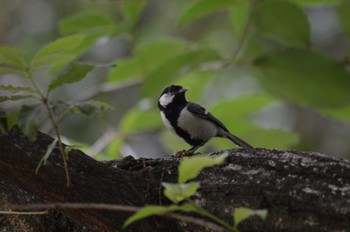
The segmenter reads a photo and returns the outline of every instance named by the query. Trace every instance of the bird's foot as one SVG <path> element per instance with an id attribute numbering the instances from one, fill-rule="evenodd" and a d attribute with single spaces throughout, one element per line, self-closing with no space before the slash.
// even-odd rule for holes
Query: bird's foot
<path id="1" fill-rule="evenodd" d="M 178 158 L 189 157 L 193 155 L 193 153 L 191 153 L 185 150 L 181 150 L 183 151 L 179 151 L 173 155 L 174 157 Z"/>
<path id="2" fill-rule="evenodd" d="M 178 158 L 190 157 L 194 155 L 198 155 L 201 154 L 197 152 L 195 153 L 190 152 L 186 150 L 181 150 L 183 151 L 178 151 L 177 153 L 172 156 Z"/>

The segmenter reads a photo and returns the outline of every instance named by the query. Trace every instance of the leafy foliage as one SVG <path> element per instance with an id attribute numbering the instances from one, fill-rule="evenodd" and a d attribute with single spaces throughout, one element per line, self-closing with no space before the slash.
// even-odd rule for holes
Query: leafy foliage
<path id="1" fill-rule="evenodd" d="M 81 81 L 82 79 L 86 77 L 89 72 L 95 67 L 92 66 L 83 64 L 73 63 L 69 68 L 67 72 L 60 76 L 56 79 L 52 81 L 48 88 L 48 91 L 51 91 L 56 88 L 64 84 L 69 83 L 73 83 Z"/>
<path id="2" fill-rule="evenodd" d="M 195 182 L 191 182 L 193 183 L 182 184 L 184 183 L 180 184 L 162 183 L 162 184 L 165 189 L 164 191 L 164 195 L 170 200 L 174 203 L 177 204 L 190 197 L 197 191 L 200 186 L 199 183 Z"/>
<path id="3" fill-rule="evenodd" d="M 125 228 L 127 227 L 134 222 L 138 220 L 146 218 L 150 216 L 156 215 L 177 211 L 189 212 L 194 211 L 193 207 L 189 204 L 185 204 L 183 205 L 179 205 L 161 206 L 151 205 L 143 207 L 143 208 L 133 215 L 126 220 L 123 226 Z"/>
<path id="4" fill-rule="evenodd" d="M 273 0 L 251 3 L 239 0 L 233 1 L 214 1 L 198 0 L 188 4 L 177 18 L 178 26 L 190 26 L 194 21 L 224 11 L 229 13 L 227 19 L 237 34 L 231 36 L 237 40 L 242 40 L 243 44 L 237 43 L 239 53 L 244 63 L 255 67 L 249 73 L 265 91 L 264 97 L 270 100 L 263 101 L 256 92 L 246 99 L 238 97 L 231 97 L 226 104 L 219 102 L 210 106 L 212 113 L 225 123 L 233 131 L 249 141 L 256 146 L 284 148 L 294 146 L 299 142 L 298 135 L 278 128 L 264 129 L 249 120 L 249 116 L 280 99 L 307 106 L 322 111 L 329 108 L 334 110 L 348 106 L 348 96 L 345 91 L 348 87 L 349 74 L 343 64 L 323 56 L 311 49 L 310 24 L 303 7 L 316 3 L 339 4 L 339 1 L 297 1 L 293 2 Z M 109 81 L 118 83 L 134 79 L 145 80 L 142 89 L 142 99 L 149 98 L 156 100 L 160 91 L 168 84 L 177 83 L 191 87 L 188 93 L 190 99 L 201 100 L 206 86 L 215 84 L 209 80 L 217 77 L 224 76 L 221 65 L 230 67 L 237 65 L 232 70 L 232 77 L 235 78 L 234 69 L 239 67 L 238 59 L 234 60 L 227 64 L 222 53 L 214 46 L 208 44 L 206 39 L 194 42 L 172 35 L 158 35 L 149 37 L 141 37 L 134 47 L 133 53 L 126 58 L 120 60 L 117 67 L 112 70 L 109 75 Z M 141 112 L 138 117 L 130 113 L 123 118 L 121 126 L 125 132 L 125 121 L 130 125 L 138 125 L 141 118 Z M 149 127 L 145 126 L 134 126 L 134 132 L 139 128 L 143 131 L 157 127 L 161 123 L 146 115 Z M 216 146 L 222 147 L 225 142 L 212 142 Z M 326 89 L 333 94 L 325 94 Z M 173 140 L 165 140 L 173 144 Z M 201 82 L 202 86 L 197 84 Z"/>
<path id="5" fill-rule="evenodd" d="M 92 72 L 94 66 L 83 64 L 79 61 L 83 54 L 96 44 L 115 40 L 122 41 L 124 52 L 115 51 L 119 58 L 115 61 L 116 67 L 110 69 L 106 77 L 108 83 L 128 86 L 129 83 L 138 83 L 135 92 L 139 91 L 139 102 L 146 102 L 150 103 L 146 110 L 139 108 L 137 103 L 125 101 L 126 109 L 116 108 L 121 120 L 112 124 L 118 126 L 112 149 L 106 149 L 106 159 L 120 157 L 116 149 L 121 148 L 130 135 L 140 132 L 155 131 L 163 127 L 155 104 L 160 92 L 165 86 L 175 83 L 189 87 L 188 99 L 202 103 L 235 134 L 250 142 L 253 146 L 287 148 L 297 146 L 300 141 L 296 133 L 279 128 L 266 128 L 253 122 L 251 116 L 272 104 L 287 102 L 308 107 L 334 119 L 349 121 L 349 61 L 349 50 L 335 60 L 311 44 L 315 38 L 306 9 L 321 5 L 329 6 L 335 9 L 346 40 L 349 40 L 349 2 L 340 0 L 300 0 L 290 1 L 268 0 L 264 1 L 226 0 L 195 0 L 188 2 L 163 2 L 160 8 L 155 7 L 148 1 L 131 0 L 118 3 L 116 7 L 109 7 L 112 3 L 92 8 L 82 6 L 80 12 L 69 14 L 58 23 L 59 32 L 62 36 L 46 44 L 32 58 L 17 48 L 6 46 L 0 47 L 0 74 L 9 74 L 20 77 L 24 84 L 16 86 L 5 84 L 0 85 L 0 90 L 3 94 L 0 98 L 0 103 L 6 104 L 17 103 L 29 104 L 28 109 L 16 110 L 21 119 L 29 118 L 30 111 L 36 112 L 34 106 L 45 101 L 54 114 L 53 118 L 58 121 L 71 113 L 82 113 L 88 115 L 109 108 L 107 105 L 84 102 L 61 102 L 51 97 L 67 84 L 80 81 Z M 231 148 L 232 144 L 222 140 L 213 140 L 207 148 L 214 149 Z M 31 118 L 32 126 L 19 123 L 27 135 L 36 136 L 33 132 L 40 125 Z M 173 146 L 172 150 L 183 148 L 183 143 L 177 144 L 172 137 L 165 136 L 165 147 Z M 32 81 L 36 82 L 41 77 L 45 85 L 33 85 Z M 48 114 L 40 112 L 41 118 L 47 118 Z M 170 6 L 177 10 L 167 13 Z"/>
<path id="6" fill-rule="evenodd" d="M 262 84 L 266 89 L 280 98 L 301 104 L 317 108 L 336 108 L 346 106 L 350 104 L 350 96 L 347 91 L 350 87 L 350 74 L 342 65 L 331 59 L 310 51 L 295 49 L 290 49 L 268 54 L 256 60 L 255 64 L 262 75 L 257 77 Z M 317 88 L 314 87 L 317 82 Z"/>
<path id="7" fill-rule="evenodd" d="M 203 17 L 211 13 L 215 12 L 219 10 L 225 9 L 233 4 L 233 1 L 229 0 L 218 0 L 214 1 L 208 0 L 199 0 L 195 2 L 190 7 L 183 12 L 179 19 L 179 24 L 182 25 L 190 22 Z"/>
<path id="8" fill-rule="evenodd" d="M 177 10 L 166 19 L 161 11 L 153 8 L 148 1 L 133 0 L 121 2 L 113 13 L 103 7 L 99 9 L 85 8 L 60 20 L 59 29 L 63 36 L 47 44 L 26 62 L 20 50 L 14 47 L 0 47 L 0 74 L 14 74 L 26 77 L 45 71 L 51 79 L 47 89 L 40 89 L 43 95 L 67 84 L 82 80 L 92 71 L 92 66 L 76 62 L 80 57 L 102 37 L 103 41 L 116 39 L 122 40 L 127 50 L 115 63 L 115 67 L 111 68 L 106 77 L 108 83 L 121 85 L 136 81 L 142 85 L 137 90 L 141 93 L 139 102 L 149 101 L 152 105 L 146 109 L 133 108 L 120 112 L 122 120 L 118 123 L 120 132 L 115 140 L 120 141 L 118 148 L 132 134 L 162 128 L 156 105 L 157 96 L 165 86 L 175 83 L 189 87 L 188 99 L 201 102 L 234 133 L 256 146 L 285 148 L 294 147 L 300 142 L 297 134 L 280 128 L 265 128 L 251 120 L 251 116 L 262 109 L 278 102 L 288 102 L 309 107 L 331 118 L 348 121 L 349 95 L 347 91 L 349 84 L 348 57 L 344 57 L 344 61 L 336 60 L 321 53 L 311 45 L 312 34 L 310 21 L 304 8 L 322 4 L 335 8 L 343 30 L 349 39 L 348 1 L 334 0 L 302 0 L 290 1 L 268 0 L 264 1 L 226 0 L 213 1 L 207 0 L 194 0 L 185 4 L 174 3 Z M 4 86 L 0 89 L 6 93 L 0 97 L 1 102 L 16 101 L 38 97 L 35 88 L 33 93 L 20 88 L 34 88 L 28 86 Z M 254 82 L 255 88 L 240 92 L 235 89 L 225 88 L 214 88 L 221 83 L 228 82 L 227 87 L 236 85 L 235 79 L 243 79 Z M 229 148 L 233 145 L 221 140 L 212 140 L 210 149 Z M 172 150 L 182 148 L 183 143 L 177 144 L 170 136 L 164 139 L 167 147 L 172 146 Z M 82 107 L 86 103 L 76 104 L 75 108 L 69 103 L 71 112 L 92 113 Z M 58 109 L 57 101 L 51 101 L 51 106 Z M 163 7 L 174 6 L 170 3 L 164 3 Z M 100 109 L 92 107 L 95 112 Z"/>
<path id="9" fill-rule="evenodd" d="M 349 37 L 350 35 L 350 24 L 348 16 L 349 16 L 350 12 L 350 2 L 348 1 L 342 1 L 337 7 L 338 16 L 343 27 L 345 34 L 346 32 Z"/>
<path id="10" fill-rule="evenodd" d="M 310 43 L 310 27 L 306 16 L 303 11 L 299 7 L 288 1 L 271 0 L 269 1 L 264 1 L 257 5 L 254 9 L 252 15 L 253 22 L 259 33 L 264 37 L 272 39 L 290 46 L 309 47 Z"/>
<path id="11" fill-rule="evenodd" d="M 236 229 L 239 224 L 239 223 L 248 218 L 255 215 L 259 216 L 262 220 L 265 220 L 267 216 L 267 211 L 265 210 L 254 210 L 249 208 L 243 207 L 239 207 L 241 208 L 236 208 L 233 215 L 233 219 L 235 224 L 235 227 Z"/>
<path id="12" fill-rule="evenodd" d="M 154 119 L 159 117 L 159 113 L 158 111 L 153 109 L 151 110 L 131 109 L 126 115 L 122 121 L 120 127 L 121 131 L 125 133 L 135 133 L 149 130 L 155 127 L 160 126 L 160 122 L 158 120 L 154 120 Z"/>
<path id="13" fill-rule="evenodd" d="M 83 12 L 63 19 L 59 24 L 60 30 L 62 33 L 67 35 L 72 34 L 76 34 L 83 33 L 87 35 L 91 35 L 98 34 L 103 35 L 111 33 L 116 26 L 114 20 L 104 15 L 98 14 L 95 12 Z"/>
<path id="14" fill-rule="evenodd" d="M 13 74 L 17 74 L 25 76 L 26 74 L 25 70 L 26 68 L 26 63 L 19 49 L 14 47 L 0 47 L 0 74 L 8 74 L 6 73 Z"/>
<path id="15" fill-rule="evenodd" d="M 202 156 L 198 156 L 184 159 L 180 162 L 178 170 L 179 174 L 179 178 L 178 183 L 174 184 L 170 183 L 162 183 L 164 190 L 164 194 L 168 199 L 174 203 L 174 204 L 167 206 L 147 205 L 126 220 L 123 226 L 125 228 L 135 221 L 151 216 L 163 214 L 175 211 L 190 212 L 199 214 L 212 220 L 230 231 L 238 231 L 237 226 L 240 222 L 251 216 L 256 215 L 260 216 L 264 221 L 267 215 L 267 210 L 254 210 L 247 208 L 237 208 L 233 215 L 235 226 L 231 226 L 198 206 L 193 202 L 190 199 L 197 191 L 200 186 L 200 183 L 194 182 L 184 183 L 186 181 L 197 177 L 200 171 L 208 167 L 212 167 L 223 163 L 228 154 L 224 153 L 216 157 Z"/>
<path id="16" fill-rule="evenodd" d="M 91 101 L 83 102 L 72 103 L 69 105 L 69 109 L 68 109 L 70 113 L 80 113 L 89 116 L 94 114 L 98 114 L 103 111 L 114 109 L 110 105 L 104 102 L 99 101 L 95 100 L 89 100 Z"/>
<path id="17" fill-rule="evenodd" d="M 50 121 L 58 140 L 48 146 L 46 153 L 43 158 L 39 163 L 36 172 L 41 166 L 45 164 L 48 157 L 58 141 L 59 146 L 62 156 L 67 180 L 66 185 L 70 187 L 70 180 L 67 163 L 67 153 L 63 146 L 61 138 L 58 128 L 58 118 L 64 114 L 56 115 L 54 108 L 63 108 L 68 105 L 59 103 L 57 107 L 49 97 L 50 92 L 64 84 L 77 82 L 83 79 L 93 68 L 92 66 L 75 63 L 72 62 L 77 59 L 81 51 L 76 49 L 81 45 L 85 38 L 85 35 L 74 35 L 55 40 L 40 49 L 27 66 L 23 56 L 17 48 L 4 47 L 0 47 L 0 63 L 1 73 L 18 74 L 29 79 L 31 86 L 24 86 L 0 85 L 0 91 L 6 91 L 8 96 L 0 96 L 0 102 L 9 101 L 22 101 L 22 107 L 20 111 L 15 113 L 18 127 L 31 139 L 35 140 L 39 128 L 47 118 Z M 36 82 L 35 76 L 36 70 L 51 68 L 49 75 L 58 77 L 55 79 L 51 79 L 46 89 L 41 89 Z M 84 113 L 96 108 L 100 111 L 108 108 L 106 104 L 97 103 L 93 104 L 88 104 L 89 110 L 84 109 L 86 107 L 76 107 L 80 112 Z M 34 99 L 37 103 L 28 105 L 29 104 L 21 100 Z M 63 74 L 59 71 L 67 65 L 70 67 Z M 12 122 L 7 124 L 6 129 L 8 130 L 16 124 Z M 13 95 L 23 91 L 27 95 Z"/>
<path id="18" fill-rule="evenodd" d="M 28 81 L 24 86 L 0 85 L 0 91 L 5 93 L 0 99 L 0 103 L 11 101 L 22 102 L 21 109 L 7 114 L 7 130 L 16 124 L 29 136 L 34 139 L 38 129 L 48 117 L 56 126 L 62 115 L 73 113 L 81 113 L 88 115 L 112 108 L 108 105 L 97 101 L 77 102 L 64 102 L 51 98 L 52 91 L 85 78 L 93 70 L 93 66 L 79 63 L 79 59 L 99 38 L 122 39 L 129 49 L 117 62 L 117 66 L 107 74 L 107 82 L 121 85 L 136 80 L 142 81 L 140 101 L 153 102 L 153 106 L 146 109 L 133 107 L 124 114 L 119 124 L 119 132 L 107 152 L 110 159 L 118 156 L 117 152 L 129 134 L 162 128 L 156 105 L 157 98 L 161 90 L 169 84 L 177 83 L 190 87 L 189 99 L 209 103 L 209 108 L 232 132 L 249 141 L 256 146 L 288 148 L 294 146 L 299 142 L 297 134 L 278 129 L 266 129 L 252 122 L 250 116 L 271 104 L 284 101 L 309 107 L 329 117 L 346 121 L 350 121 L 349 68 L 349 50 L 345 56 L 337 60 L 320 53 L 311 43 L 312 33 L 305 8 L 323 4 L 333 6 L 348 40 L 350 35 L 349 0 L 302 0 L 288 1 L 268 0 L 264 1 L 228 0 L 196 0 L 184 5 L 182 10 L 167 14 L 168 18 L 158 18 L 149 13 L 161 14 L 148 8 L 149 1 L 130 0 L 121 2 L 117 11 L 100 13 L 96 10 L 88 10 L 62 19 L 59 24 L 59 30 L 63 36 L 47 44 L 41 49 L 27 62 L 19 48 L 6 46 L 0 47 L 0 74 L 14 74 Z M 148 206 L 131 220 L 127 224 L 147 216 L 178 210 L 203 214 L 196 206 L 186 201 L 200 188 L 197 182 L 186 182 L 196 177 L 203 168 L 221 164 L 225 158 L 196 157 L 182 161 L 179 171 L 179 179 L 177 184 L 164 183 L 165 195 L 174 203 L 171 207 Z M 210 88 L 219 86 L 222 80 L 228 83 L 236 79 L 244 79 L 254 83 L 254 87 L 243 93 L 233 94 L 230 86 L 223 91 L 210 92 Z M 245 218 L 260 212 L 244 208 L 236 210 L 233 216 L 236 225 Z M 38 73 L 45 71 L 47 87 L 38 86 L 35 78 L 43 78 Z M 218 148 L 222 148 L 224 143 L 220 139 L 220 143 L 211 143 Z M 172 139 L 167 139 L 167 144 L 176 144 Z M 201 18 L 203 22 L 200 28 L 196 27 Z M 244 75 L 238 73 L 243 69 L 248 70 Z M 28 99 L 35 102 L 27 105 Z M 125 98 L 125 102 L 130 105 L 129 99 Z"/>
<path id="19" fill-rule="evenodd" d="M 28 105 L 24 104 L 18 115 L 18 125 L 26 135 L 35 140 L 36 133 L 43 120 L 49 115 L 47 111 L 46 114 L 43 106 L 47 105 L 49 109 L 54 108 L 63 104 L 54 105 L 58 102 L 52 101 L 51 103 L 47 96 L 43 96 L 43 91 L 48 93 L 64 84 L 78 82 L 84 78 L 92 71 L 94 67 L 90 65 L 80 64 L 72 61 L 77 58 L 80 53 L 72 53 L 71 51 L 79 46 L 85 38 L 83 35 L 75 35 L 58 39 L 46 45 L 35 55 L 27 70 L 25 60 L 20 51 L 16 48 L 4 47 L 0 47 L 0 65 L 5 65 L 10 68 L 1 70 L 7 73 L 14 73 L 25 77 L 31 80 L 32 86 L 22 86 L 0 85 L 0 91 L 4 91 L 7 92 L 7 96 L 0 96 L 0 102 L 7 101 L 20 101 L 28 99 L 35 99 L 42 104 Z M 58 70 L 51 75 L 57 75 L 57 79 L 52 79 L 46 90 L 39 89 L 36 83 L 32 72 L 38 69 L 50 66 L 54 66 L 62 64 L 68 62 L 73 62 L 68 65 L 67 71 L 62 73 Z M 99 104 L 99 107 L 95 107 L 96 110 L 101 110 L 108 109 L 107 105 Z M 89 112 L 86 110 L 80 110 L 81 113 Z M 11 70 L 16 68 L 15 72 Z M 17 94 L 21 92 L 21 96 Z M 91 106 L 89 111 L 92 111 Z"/>
<path id="20" fill-rule="evenodd" d="M 0 91 L 6 91 L 12 93 L 10 94 L 21 92 L 27 92 L 32 93 L 36 92 L 31 88 L 27 87 L 15 87 L 11 85 L 1 85 L 0 87 Z"/>
<path id="21" fill-rule="evenodd" d="M 0 47 L 0 65 L 7 65 L 14 68 L 14 69 L 18 69 L 22 71 L 24 71 L 25 66 L 26 64 L 24 59 L 19 49 L 14 47 Z"/>
<path id="22" fill-rule="evenodd" d="M 188 158 L 183 160 L 182 161 L 179 166 L 179 177 L 178 182 L 181 184 L 185 182 L 198 176 L 199 172 L 205 168 L 215 166 L 223 163 L 226 158 L 228 154 L 224 154 L 214 158 L 206 156 Z"/>
<path id="23" fill-rule="evenodd" d="M 84 40 L 85 36 L 81 35 L 73 35 L 75 36 L 70 36 L 58 39 L 48 44 L 44 47 L 36 54 L 31 62 L 30 66 L 32 72 L 42 68 L 68 63 L 74 60 L 80 54 L 74 54 L 68 53 L 79 46 Z"/>

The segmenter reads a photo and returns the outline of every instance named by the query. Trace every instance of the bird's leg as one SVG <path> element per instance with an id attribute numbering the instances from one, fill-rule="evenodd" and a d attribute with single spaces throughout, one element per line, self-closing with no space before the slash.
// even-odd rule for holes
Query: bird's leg
<path id="1" fill-rule="evenodd" d="M 205 144 L 205 142 L 202 142 L 202 143 L 195 145 L 190 149 L 186 151 L 186 150 L 181 151 L 177 152 L 174 156 L 178 158 L 188 157 L 194 155 L 194 152 L 199 148 Z"/>
<path id="2" fill-rule="evenodd" d="M 193 147 L 188 150 L 187 151 L 187 152 L 192 154 L 199 148 L 205 144 L 205 142 L 203 142 L 197 145 L 194 145 Z"/>

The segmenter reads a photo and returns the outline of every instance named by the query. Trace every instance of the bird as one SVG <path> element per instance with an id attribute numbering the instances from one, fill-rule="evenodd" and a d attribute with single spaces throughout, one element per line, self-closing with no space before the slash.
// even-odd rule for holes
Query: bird
<path id="1" fill-rule="evenodd" d="M 228 139 L 248 152 L 252 153 L 254 152 L 254 148 L 246 142 L 229 132 L 225 125 L 203 107 L 198 104 L 188 101 L 187 100 L 185 94 L 188 89 L 178 85 L 172 85 L 165 88 L 158 99 L 158 105 L 163 123 L 165 126 L 192 146 L 187 152 L 192 154 L 212 138 L 215 137 L 222 137 Z"/>

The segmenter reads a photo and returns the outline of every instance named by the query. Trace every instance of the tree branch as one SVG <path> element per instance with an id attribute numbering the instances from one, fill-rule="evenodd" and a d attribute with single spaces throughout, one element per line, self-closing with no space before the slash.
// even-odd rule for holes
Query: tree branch
<path id="1" fill-rule="evenodd" d="M 268 217 L 265 222 L 253 217 L 239 225 L 240 232 L 249 231 L 347 231 L 350 226 L 350 161 L 331 157 L 313 152 L 306 152 L 257 149 L 256 154 L 248 154 L 241 150 L 231 150 L 224 165 L 203 170 L 197 179 L 202 186 L 192 200 L 198 205 L 232 226 L 232 214 L 235 208 L 243 206 L 258 209 L 268 209 Z M 48 164 L 40 169 L 39 173 L 35 175 L 35 168 L 53 139 L 40 133 L 36 141 L 30 141 L 15 127 L 7 134 L 0 134 L 0 205 L 9 205 L 18 204 L 22 205 L 44 203 L 60 204 L 70 202 L 85 204 L 93 204 L 121 205 L 129 207 L 141 207 L 148 204 L 170 204 L 162 194 L 161 182 L 176 182 L 179 158 L 153 159 L 135 159 L 130 156 L 119 161 L 103 162 L 96 161 L 76 149 L 69 153 L 68 165 L 71 176 L 71 188 L 65 188 L 65 175 L 62 171 L 62 158 L 59 149 L 54 149 L 48 160 Z M 0 224 L 5 225 L 8 231 L 21 229 L 23 231 L 49 231 L 53 228 L 78 231 L 118 231 L 131 212 L 75 208 L 63 208 L 56 208 L 47 215 L 26 216 L 14 215 L 0 215 Z M 204 227 L 191 223 L 186 223 L 166 217 L 153 217 L 131 224 L 127 231 L 216 231 L 208 226 Z M 208 219 L 198 218 L 207 223 Z M 176 214 L 186 218 L 187 216 Z"/>

